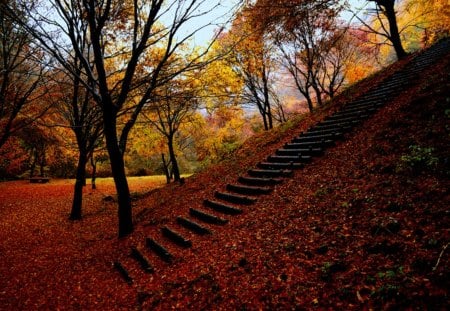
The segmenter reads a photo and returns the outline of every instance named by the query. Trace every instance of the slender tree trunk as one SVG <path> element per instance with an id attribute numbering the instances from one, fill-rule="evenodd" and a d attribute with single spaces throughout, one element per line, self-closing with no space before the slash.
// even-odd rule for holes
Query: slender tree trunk
<path id="1" fill-rule="evenodd" d="M 271 108 L 269 104 L 267 106 L 267 111 L 268 125 L 269 129 L 273 129 L 273 118 Z"/>
<path id="2" fill-rule="evenodd" d="M 273 127 L 273 120 L 271 108 L 270 103 L 269 88 L 267 75 L 265 66 L 263 66 L 263 72 L 262 76 L 264 95 L 264 110 L 267 116 L 268 124 L 268 129 L 272 129 Z"/>
<path id="3" fill-rule="evenodd" d="M 385 8 L 385 13 L 389 23 L 390 33 L 390 39 L 394 47 L 397 57 L 399 60 L 405 58 L 407 55 L 402 45 L 397 23 L 395 11 L 394 6 L 394 0 L 386 0 L 388 1 L 383 1 L 383 4 L 382 4 Z"/>
<path id="4" fill-rule="evenodd" d="M 172 171 L 175 183 L 176 182 L 180 181 L 180 173 L 176 157 L 173 145 L 173 136 L 171 135 L 169 135 L 168 140 L 168 145 L 170 161 L 172 165 Z"/>
<path id="5" fill-rule="evenodd" d="M 30 167 L 30 178 L 33 178 L 34 176 L 36 166 L 37 158 L 37 151 L 34 149 L 31 154 L 32 158 L 32 161 Z"/>
<path id="6" fill-rule="evenodd" d="M 94 191 L 96 188 L 96 179 L 97 163 L 96 164 L 93 154 L 93 152 L 90 159 L 90 161 L 92 169 L 91 183 L 91 187 Z"/>
<path id="7" fill-rule="evenodd" d="M 313 112 L 314 108 L 312 100 L 309 94 L 303 94 L 305 97 L 307 101 L 308 107 L 310 112 Z"/>
<path id="8" fill-rule="evenodd" d="M 104 134 L 106 141 L 106 145 L 109 156 L 112 172 L 118 198 L 118 208 L 119 230 L 119 237 L 123 237 L 133 232 L 132 209 L 130 193 L 126 176 L 123 155 L 119 147 L 116 129 L 116 119 L 114 113 L 107 109 L 104 109 Z"/>
<path id="9" fill-rule="evenodd" d="M 316 98 L 317 106 L 320 107 L 321 107 L 323 103 L 322 104 L 322 100 L 321 95 L 322 95 L 320 89 L 315 82 L 313 85 L 313 88 L 316 94 Z"/>
<path id="10" fill-rule="evenodd" d="M 169 167 L 170 161 L 168 164 L 165 159 L 165 155 L 162 153 L 161 155 L 163 164 L 163 168 L 166 178 L 166 183 L 169 184 L 170 184 L 171 179 Z"/>
<path id="11" fill-rule="evenodd" d="M 335 95 L 335 92 L 333 84 L 330 84 L 329 90 L 329 94 L 328 94 L 331 100 L 332 99 L 333 99 Z"/>
<path id="12" fill-rule="evenodd" d="M 40 164 L 39 162 L 40 166 L 40 176 L 45 176 L 45 170 L 44 170 L 46 163 L 46 158 L 45 151 L 44 149 L 42 156 L 41 154 Z"/>
<path id="13" fill-rule="evenodd" d="M 82 217 L 82 207 L 83 189 L 86 173 L 87 156 L 85 152 L 81 151 L 79 153 L 79 157 L 77 169 L 76 178 L 74 189 L 74 195 L 72 204 L 72 208 L 70 216 L 70 220 L 80 220 Z"/>
<path id="14" fill-rule="evenodd" d="M 261 111 L 261 113 L 263 120 L 264 128 L 266 131 L 270 129 L 269 128 L 266 114 L 264 111 Z"/>

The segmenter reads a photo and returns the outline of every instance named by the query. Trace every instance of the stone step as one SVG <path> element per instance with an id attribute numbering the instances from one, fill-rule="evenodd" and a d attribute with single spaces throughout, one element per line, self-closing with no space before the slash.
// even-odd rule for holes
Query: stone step
<path id="1" fill-rule="evenodd" d="M 238 177 L 238 182 L 242 184 L 256 186 L 273 186 L 281 183 L 282 179 L 272 178 L 268 178 L 248 177 Z"/>
<path id="2" fill-rule="evenodd" d="M 323 148 L 307 148 L 293 149 L 289 149 L 281 148 L 277 150 L 276 151 L 276 155 L 284 156 L 289 155 L 300 155 L 317 156 L 321 155 L 325 152 Z"/>
<path id="3" fill-rule="evenodd" d="M 240 204 L 245 205 L 250 205 L 255 203 L 256 202 L 256 198 L 240 195 L 223 192 L 216 191 L 214 195 L 215 195 L 216 198 L 232 203 Z"/>
<path id="4" fill-rule="evenodd" d="M 293 175 L 293 171 L 291 170 L 284 170 L 266 169 L 252 169 L 248 171 L 248 175 L 252 177 L 268 177 L 266 178 L 275 177 L 289 177 Z"/>
<path id="5" fill-rule="evenodd" d="M 187 218 L 186 218 L 179 216 L 177 218 L 177 223 L 189 230 L 193 231 L 195 233 L 202 235 L 211 234 L 211 231 L 207 228 Z"/>
<path id="6" fill-rule="evenodd" d="M 244 212 L 240 209 L 236 207 L 231 206 L 215 201 L 208 200 L 204 200 L 204 205 L 218 212 L 229 215 L 237 215 L 242 213 Z"/>
<path id="7" fill-rule="evenodd" d="M 386 94 L 385 92 L 397 92 L 402 88 L 404 87 L 404 83 L 405 83 L 404 79 L 399 79 L 397 80 L 384 81 L 376 88 L 369 92 L 369 94 Z"/>
<path id="8" fill-rule="evenodd" d="M 133 280 L 126 268 L 118 261 L 114 261 L 113 266 L 119 273 L 122 278 L 123 278 L 125 282 L 131 285 L 133 282 Z"/>
<path id="9" fill-rule="evenodd" d="M 360 99 L 367 100 L 365 101 L 371 100 L 380 101 L 384 102 L 387 98 L 386 94 L 379 92 L 381 93 L 379 93 L 375 91 L 369 91 L 369 92 L 361 96 Z"/>
<path id="10" fill-rule="evenodd" d="M 300 169 L 304 167 L 304 163 L 285 162 L 287 163 L 267 162 L 261 162 L 257 164 L 258 169 L 273 170 L 271 169 L 280 170 L 284 170 L 288 169 L 292 170 L 296 169 Z"/>
<path id="11" fill-rule="evenodd" d="M 342 119 L 350 117 L 350 118 L 355 117 L 360 118 L 366 116 L 366 118 L 369 114 L 368 110 L 360 110 L 350 111 L 342 110 L 332 115 L 327 117 L 325 120 L 331 120 Z"/>
<path id="12" fill-rule="evenodd" d="M 131 252 L 131 257 L 137 261 L 143 270 L 147 273 L 152 273 L 154 272 L 154 268 L 153 267 L 150 263 L 149 259 L 138 249 L 136 247 L 132 247 Z"/>
<path id="13" fill-rule="evenodd" d="M 386 100 L 383 98 L 371 97 L 373 98 L 366 98 L 365 96 L 361 96 L 351 102 L 352 103 L 360 105 L 370 105 L 374 106 L 379 105 L 384 105 L 384 104 Z"/>
<path id="14" fill-rule="evenodd" d="M 337 126 L 335 125 L 344 126 L 342 125 L 352 126 L 359 125 L 357 124 L 361 123 L 362 119 L 356 118 L 355 118 L 351 120 L 350 119 L 342 120 L 333 120 L 323 121 L 316 125 L 316 128 L 320 128 L 322 129 L 327 126 Z"/>
<path id="15" fill-rule="evenodd" d="M 331 130 L 330 129 L 336 130 L 336 128 L 346 128 L 346 130 L 347 132 L 351 130 L 357 123 L 345 122 L 341 123 L 331 124 L 320 124 L 320 123 L 311 128 L 312 131 Z"/>
<path id="16" fill-rule="evenodd" d="M 174 257 L 166 248 L 161 245 L 155 240 L 147 236 L 146 241 L 146 246 L 162 259 L 164 261 L 168 263 L 172 262 Z"/>
<path id="17" fill-rule="evenodd" d="M 163 236 L 164 236 L 176 244 L 180 246 L 185 248 L 189 248 L 192 247 L 192 242 L 184 237 L 178 232 L 166 226 L 165 226 L 161 229 Z"/>
<path id="18" fill-rule="evenodd" d="M 269 187 L 246 186 L 242 185 L 230 184 L 228 184 L 226 188 L 228 191 L 246 195 L 255 195 L 266 194 L 271 193 L 273 189 Z"/>
<path id="19" fill-rule="evenodd" d="M 312 127 L 305 132 L 307 134 L 310 136 L 327 135 L 327 134 L 344 133 L 351 131 L 352 127 L 350 126 L 332 126 L 334 127 L 323 129 L 317 129 L 314 127 Z"/>
<path id="20" fill-rule="evenodd" d="M 228 220 L 208 213 L 197 209 L 191 208 L 189 210 L 190 215 L 204 222 L 212 224 L 220 225 L 224 225 L 229 222 L 228 221 Z"/>
<path id="21" fill-rule="evenodd" d="M 307 163 L 311 162 L 312 158 L 311 156 L 284 156 L 276 155 L 272 155 L 267 158 L 268 162 L 277 163 Z"/>
<path id="22" fill-rule="evenodd" d="M 352 107 L 351 104 L 348 104 L 339 112 L 336 113 L 353 113 L 357 112 L 357 113 L 361 112 L 367 114 L 367 115 L 375 113 L 378 109 L 378 107 L 373 105 L 366 105 L 356 106 Z"/>
<path id="23" fill-rule="evenodd" d="M 369 102 L 365 100 L 358 99 L 349 103 L 342 108 L 346 110 L 351 109 L 355 109 L 359 110 L 364 109 L 377 109 L 383 106 L 384 106 L 384 102 L 377 101 Z"/>
<path id="24" fill-rule="evenodd" d="M 312 141 L 331 140 L 335 140 L 340 138 L 344 135 L 343 134 L 342 132 L 333 132 L 324 134 L 316 135 L 313 133 L 308 132 L 304 132 L 292 140 L 292 142 L 307 142 Z"/>
<path id="25" fill-rule="evenodd" d="M 289 143 L 285 144 L 283 148 L 286 149 L 294 149 L 313 148 L 320 148 L 324 149 L 335 144 L 334 140 L 326 140 L 324 141 L 305 142 L 301 143 Z"/>
<path id="26" fill-rule="evenodd" d="M 332 134 L 330 135 L 321 135 L 305 137 L 297 137 L 291 140 L 293 141 L 290 142 L 295 143 L 305 143 L 320 142 L 324 144 L 324 146 L 328 145 L 326 144 L 327 140 L 328 142 L 330 141 L 334 143 L 337 140 L 344 134 L 340 133 L 340 136 L 334 137 L 336 136 Z"/>
<path id="27" fill-rule="evenodd" d="M 362 116 L 357 116 L 341 118 L 331 119 L 324 120 L 319 123 L 322 125 L 335 124 L 349 122 L 351 123 L 358 122 L 368 117 L 367 115 L 360 115 Z"/>
<path id="28" fill-rule="evenodd" d="M 392 76 L 383 81 L 379 86 L 379 88 L 387 87 L 394 88 L 403 87 L 408 81 L 405 77 L 405 75 L 403 74 L 399 76 Z"/>
<path id="29" fill-rule="evenodd" d="M 409 81 L 402 78 L 402 79 L 387 81 L 381 85 L 379 86 L 378 91 L 382 92 L 384 91 L 393 92 L 391 93 L 395 92 L 399 93 L 401 91 L 409 84 Z"/>

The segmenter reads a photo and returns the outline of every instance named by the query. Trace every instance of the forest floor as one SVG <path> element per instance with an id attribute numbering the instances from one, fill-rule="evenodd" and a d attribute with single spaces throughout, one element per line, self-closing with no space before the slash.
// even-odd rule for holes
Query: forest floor
<path id="1" fill-rule="evenodd" d="M 177 228 L 194 242 L 192 249 L 180 249 L 159 237 L 162 225 L 175 226 L 176 215 L 187 216 L 190 207 L 201 207 L 204 199 L 213 197 L 214 191 L 220 190 L 285 143 L 332 111 L 332 107 L 306 117 L 293 127 L 286 126 L 253 138 L 222 163 L 187 179 L 183 185 L 171 184 L 135 199 L 136 231 L 128 238 L 118 239 L 115 201 L 103 199 L 114 190 L 110 186 L 94 191 L 86 189 L 83 221 L 68 222 L 72 185 L 54 183 L 39 185 L 17 182 L 0 183 L 0 309 L 10 310 L 51 309 L 146 309 L 222 309 L 229 310 L 278 309 L 333 309 L 348 310 L 373 309 L 396 310 L 400 309 L 443 310 L 448 308 L 449 281 L 450 123 L 450 60 L 448 56 L 424 73 L 409 89 L 405 90 L 342 141 L 277 187 L 272 194 L 263 196 L 224 226 L 211 226 L 212 235 L 199 237 Z M 176 257 L 172 264 L 164 263 L 151 254 L 147 255 L 156 268 L 153 274 L 144 274 L 137 266 L 127 266 L 135 281 L 129 286 L 112 266 L 114 260 L 129 262 L 130 246 L 144 245 L 146 236 L 158 237 Z M 149 185 L 142 181 L 130 186 L 133 191 L 142 192 L 159 185 Z M 379 76 L 365 84 L 374 84 Z"/>

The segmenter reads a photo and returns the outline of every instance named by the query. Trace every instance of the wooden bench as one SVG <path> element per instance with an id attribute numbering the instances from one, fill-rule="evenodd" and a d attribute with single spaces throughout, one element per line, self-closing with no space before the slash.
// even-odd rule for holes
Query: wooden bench
<path id="1" fill-rule="evenodd" d="M 49 177 L 44 177 L 40 176 L 42 177 L 33 177 L 29 178 L 30 183 L 47 183 L 51 180 L 50 179 Z"/>

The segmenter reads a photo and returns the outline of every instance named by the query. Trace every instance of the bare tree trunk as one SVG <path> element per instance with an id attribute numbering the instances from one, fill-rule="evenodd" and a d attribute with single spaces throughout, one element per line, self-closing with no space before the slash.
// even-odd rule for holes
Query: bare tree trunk
<path id="1" fill-rule="evenodd" d="M 85 179 L 86 171 L 86 159 L 87 155 L 82 151 L 79 152 L 79 157 L 77 169 L 76 178 L 74 189 L 74 194 L 71 213 L 69 220 L 80 220 L 82 217 L 82 208 L 83 188 Z"/>
<path id="2" fill-rule="evenodd" d="M 165 156 L 163 153 L 161 155 L 163 164 L 163 168 L 166 178 L 166 183 L 169 184 L 171 180 L 171 176 L 169 168 L 170 162 L 171 161 L 167 162 L 166 163 Z"/>
<path id="3" fill-rule="evenodd" d="M 267 113 L 268 117 L 268 121 L 269 129 L 273 129 L 273 119 L 271 111 L 270 106 L 268 106 L 268 111 Z"/>
<path id="4" fill-rule="evenodd" d="M 133 230 L 132 213 L 132 209 L 130 193 L 126 176 L 124 163 L 123 159 L 123 155 L 119 147 L 116 130 L 116 116 L 109 110 L 104 108 L 104 134 L 106 141 L 106 145 L 109 156 L 111 168 L 118 197 L 119 238 L 129 235 Z"/>
<path id="5" fill-rule="evenodd" d="M 46 163 L 46 157 L 45 152 L 44 150 L 42 156 L 41 154 L 40 165 L 40 176 L 45 176 L 45 170 L 44 170 Z"/>
<path id="6" fill-rule="evenodd" d="M 263 119 L 264 127 L 264 128 L 266 131 L 269 130 L 269 127 L 266 114 L 262 109 L 261 114 Z"/>
<path id="7" fill-rule="evenodd" d="M 263 66 L 263 72 L 262 77 L 264 96 L 264 111 L 267 116 L 268 122 L 268 129 L 272 129 L 273 127 L 273 120 L 271 108 L 270 104 L 269 85 L 265 66 Z"/>
<path id="8" fill-rule="evenodd" d="M 92 169 L 91 182 L 91 187 L 94 191 L 96 188 L 96 179 L 97 163 L 95 161 L 93 153 L 92 154 L 90 160 L 91 165 Z"/>
<path id="9" fill-rule="evenodd" d="M 310 112 L 313 112 L 314 108 L 312 100 L 309 94 L 303 94 L 306 99 L 308 106 L 308 108 Z"/>
<path id="10" fill-rule="evenodd" d="M 397 57 L 399 60 L 405 58 L 407 55 L 402 45 L 401 40 L 399 33 L 394 6 L 394 1 L 392 0 L 391 1 L 387 0 L 389 1 L 384 1 L 386 16 L 388 20 L 389 24 L 390 32 L 390 39 L 394 47 Z"/>
<path id="11" fill-rule="evenodd" d="M 37 159 L 37 152 L 34 148 L 31 153 L 32 160 L 31 163 L 30 168 L 30 172 L 29 177 L 33 179 L 35 171 Z"/>
<path id="12" fill-rule="evenodd" d="M 320 89 L 316 82 L 315 82 L 311 84 L 313 85 L 312 86 L 316 95 L 316 100 L 318 108 L 319 107 L 321 107 L 323 103 L 322 104 L 322 100 L 321 96 L 322 94 Z"/>
<path id="13" fill-rule="evenodd" d="M 168 145 L 170 161 L 172 165 L 172 170 L 174 181 L 176 182 L 180 181 L 180 173 L 176 157 L 173 145 L 173 136 L 171 135 L 169 135 L 168 140 Z"/>

